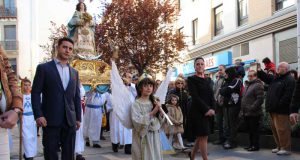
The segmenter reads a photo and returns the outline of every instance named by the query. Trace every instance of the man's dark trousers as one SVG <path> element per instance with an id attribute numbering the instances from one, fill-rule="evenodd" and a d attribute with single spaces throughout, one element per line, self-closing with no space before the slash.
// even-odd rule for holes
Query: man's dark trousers
<path id="1" fill-rule="evenodd" d="M 74 160 L 74 154 L 75 146 L 76 130 L 76 126 L 69 127 L 65 119 L 65 123 L 60 127 L 54 127 L 48 126 L 43 128 L 43 141 L 42 141 L 44 148 L 44 156 L 45 160 L 59 160 L 57 151 L 58 153 L 60 146 L 62 150 L 61 156 L 62 155 L 61 159 L 64 160 Z"/>

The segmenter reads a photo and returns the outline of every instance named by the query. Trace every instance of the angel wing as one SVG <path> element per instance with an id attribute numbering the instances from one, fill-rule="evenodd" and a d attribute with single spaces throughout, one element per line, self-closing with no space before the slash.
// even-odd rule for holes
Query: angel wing
<path id="1" fill-rule="evenodd" d="M 130 129 L 134 127 L 133 126 L 131 118 L 131 107 L 133 103 L 135 98 L 133 95 L 124 84 L 122 79 L 120 75 L 116 65 L 114 61 L 112 61 L 111 78 L 112 99 L 111 99 L 114 111 L 119 119 L 123 126 Z"/>
<path id="2" fill-rule="evenodd" d="M 165 80 L 164 80 L 158 88 L 155 94 L 155 96 L 159 98 L 161 103 L 164 103 L 166 98 L 166 95 L 168 90 L 168 86 L 171 80 L 172 72 L 172 68 L 168 68 L 168 72 L 167 72 Z"/>
<path id="3" fill-rule="evenodd" d="M 167 72 L 165 80 L 163 81 L 157 90 L 155 94 L 155 96 L 159 98 L 160 99 L 160 103 L 165 103 L 166 95 L 167 97 L 168 86 L 171 80 L 172 72 L 172 68 L 168 68 L 168 72 Z M 166 113 L 162 110 L 161 110 L 168 123 L 171 125 L 173 125 L 172 121 L 170 119 Z"/>

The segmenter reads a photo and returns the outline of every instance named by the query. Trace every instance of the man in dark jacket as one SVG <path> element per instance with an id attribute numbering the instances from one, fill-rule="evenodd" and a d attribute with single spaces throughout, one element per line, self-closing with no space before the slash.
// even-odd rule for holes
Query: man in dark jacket
<path id="1" fill-rule="evenodd" d="M 241 102 L 241 106 L 240 117 L 243 117 L 245 121 L 245 125 L 247 126 L 247 130 L 249 134 L 249 139 L 250 143 L 249 147 L 245 148 L 249 151 L 258 151 L 259 149 L 259 122 L 262 115 L 263 114 L 262 109 L 262 105 L 264 101 L 264 88 L 263 84 L 261 80 L 257 79 L 257 75 L 256 71 L 252 70 L 251 69 L 248 73 L 248 80 L 249 80 L 244 90 L 243 95 Z"/>
<path id="2" fill-rule="evenodd" d="M 238 127 L 238 117 L 240 110 L 241 101 L 241 97 L 240 94 L 242 85 L 242 81 L 238 76 L 236 69 L 236 67 L 231 67 L 225 70 L 226 75 L 225 76 L 225 82 L 221 89 L 220 88 L 220 93 L 224 98 L 224 114 L 225 128 L 228 128 L 229 137 L 226 141 L 223 146 L 226 149 L 231 149 L 236 147 L 237 145 L 237 140 L 236 142 L 237 137 Z"/>
<path id="3" fill-rule="evenodd" d="M 266 107 L 266 111 L 270 113 L 271 119 L 271 126 L 274 138 L 278 148 L 273 149 L 272 152 L 281 155 L 288 155 L 291 147 L 291 127 L 289 119 L 290 109 L 289 107 L 290 105 L 295 85 L 295 81 L 289 73 L 289 64 L 285 62 L 281 62 L 277 69 L 277 74 L 275 75 L 265 74 L 259 66 L 258 69 L 258 77 L 267 84 L 269 84 L 266 99 L 265 105 Z"/>
<path id="4" fill-rule="evenodd" d="M 75 141 L 76 135 L 76 130 L 79 129 L 81 120 L 81 104 L 79 82 L 79 75 L 77 71 L 68 64 L 69 60 L 72 56 L 74 43 L 70 38 L 62 38 L 58 40 L 57 55 L 55 59 L 49 62 L 37 65 L 36 74 L 33 82 L 32 91 L 32 106 L 37 125 L 43 127 L 43 136 L 44 158 L 47 160 L 58 160 L 59 158 L 57 152 L 60 145 L 62 149 L 61 156 L 63 160 L 73 160 L 74 158 Z M 42 102 L 41 99 L 41 93 L 42 95 Z"/>

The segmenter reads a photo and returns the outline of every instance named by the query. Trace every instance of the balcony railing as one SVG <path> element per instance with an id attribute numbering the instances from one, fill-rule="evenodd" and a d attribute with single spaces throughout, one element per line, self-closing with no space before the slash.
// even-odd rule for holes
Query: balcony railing
<path id="1" fill-rule="evenodd" d="M 17 16 L 17 11 L 16 7 L 10 7 L 0 6 L 0 18 L 16 18 Z"/>
<path id="2" fill-rule="evenodd" d="M 0 45 L 4 48 L 4 50 L 10 51 L 14 51 L 18 50 L 18 41 L 14 40 L 9 40 L 5 41 L 0 41 Z"/>

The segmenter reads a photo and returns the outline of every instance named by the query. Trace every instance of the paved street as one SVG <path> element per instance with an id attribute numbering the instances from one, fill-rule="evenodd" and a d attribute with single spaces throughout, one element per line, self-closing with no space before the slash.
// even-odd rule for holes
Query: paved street
<path id="1" fill-rule="evenodd" d="M 300 160 L 300 153 L 294 153 L 290 156 L 284 156 L 284 157 L 273 154 L 268 150 L 264 149 L 258 152 L 252 152 L 252 153 L 244 151 L 241 147 L 234 150 L 224 150 L 221 146 L 217 146 L 209 144 L 209 159 L 214 160 Z M 90 147 L 86 147 L 86 150 L 84 154 L 87 160 L 130 160 L 131 158 L 130 156 L 123 154 L 124 150 L 121 150 L 117 153 L 112 152 L 110 142 L 109 140 L 104 140 L 106 141 L 102 141 L 102 147 L 104 148 L 99 149 L 95 149 Z M 14 128 L 12 131 L 13 141 L 14 145 L 13 146 L 12 159 L 15 160 L 19 158 L 17 158 L 18 150 L 18 129 Z M 170 160 L 188 160 L 187 154 L 179 152 L 177 154 L 171 155 L 165 155 L 163 159 Z M 35 160 L 43 160 L 42 153 L 42 146 L 39 141 L 39 154 Z M 106 131 L 105 136 L 108 139 L 109 139 L 109 135 Z M 199 156 L 198 159 L 202 159 Z"/>

